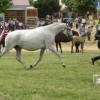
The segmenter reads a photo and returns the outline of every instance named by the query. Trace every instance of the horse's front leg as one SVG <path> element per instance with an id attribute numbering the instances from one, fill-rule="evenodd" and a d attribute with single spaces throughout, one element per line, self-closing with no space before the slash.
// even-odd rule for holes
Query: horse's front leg
<path id="1" fill-rule="evenodd" d="M 53 46 L 50 46 L 49 49 L 58 56 L 60 60 L 63 67 L 65 68 L 66 66 L 63 60 L 60 56 L 58 52 L 55 50 Z"/>
<path id="2" fill-rule="evenodd" d="M 83 54 L 83 43 L 81 43 L 81 51 Z"/>
<path id="3" fill-rule="evenodd" d="M 74 53 L 73 49 L 74 43 L 72 41 L 71 49 L 71 53 Z"/>
<path id="4" fill-rule="evenodd" d="M 82 43 L 82 54 L 84 51 L 84 43 Z"/>
<path id="5" fill-rule="evenodd" d="M 43 56 L 45 49 L 46 48 L 44 48 L 40 50 L 40 56 L 37 62 L 31 65 L 30 64 L 30 68 L 31 68 L 37 65 L 41 60 Z"/>

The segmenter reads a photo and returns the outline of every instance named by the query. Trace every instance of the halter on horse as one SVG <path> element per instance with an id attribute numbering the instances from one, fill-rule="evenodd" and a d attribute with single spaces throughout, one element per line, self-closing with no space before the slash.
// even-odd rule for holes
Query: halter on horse
<path id="1" fill-rule="evenodd" d="M 23 68 L 27 68 L 27 66 L 22 61 L 20 57 L 21 55 L 21 50 L 23 49 L 27 50 L 32 51 L 36 50 L 41 49 L 40 54 L 40 56 L 37 62 L 29 66 L 31 67 L 31 68 L 37 65 L 41 60 L 43 56 L 44 52 L 46 48 L 49 49 L 58 56 L 63 67 L 67 67 L 66 66 L 59 54 L 54 48 L 53 46 L 54 44 L 55 36 L 60 32 L 64 30 L 64 32 L 62 33 L 66 34 L 67 37 L 68 35 L 71 40 L 73 39 L 72 32 L 70 28 L 69 27 L 67 31 L 65 28 L 66 28 L 66 24 L 64 23 L 53 23 L 55 24 L 51 24 L 46 26 L 39 27 L 34 29 L 26 30 L 18 30 L 11 32 L 10 31 L 5 40 L 5 47 L 1 54 L 0 53 L 0 57 L 1 57 L 12 49 L 15 48 L 16 52 L 16 59 L 25 67 Z"/>

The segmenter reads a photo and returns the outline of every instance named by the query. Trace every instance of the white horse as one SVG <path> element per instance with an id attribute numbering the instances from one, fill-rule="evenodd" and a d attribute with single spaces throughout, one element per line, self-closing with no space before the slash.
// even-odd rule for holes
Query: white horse
<path id="1" fill-rule="evenodd" d="M 12 49 L 15 48 L 16 52 L 16 59 L 25 67 L 23 68 L 27 68 L 27 66 L 22 61 L 20 57 L 21 55 L 21 49 L 23 49 L 27 50 L 32 51 L 36 50 L 41 49 L 40 54 L 40 56 L 37 62 L 29 66 L 31 67 L 31 68 L 37 65 L 41 60 L 43 56 L 44 52 L 46 48 L 49 49 L 58 56 L 60 60 L 63 67 L 66 67 L 65 64 L 59 54 L 54 48 L 53 45 L 54 45 L 55 37 L 59 32 L 64 31 L 63 33 L 66 34 L 72 41 L 72 37 L 73 38 L 71 29 L 67 27 L 65 23 L 53 23 L 55 24 L 51 24 L 46 26 L 39 27 L 34 29 L 26 30 L 18 30 L 11 32 L 9 32 L 5 40 L 5 47 L 3 51 L 1 52 L 0 57 L 1 57 Z"/>

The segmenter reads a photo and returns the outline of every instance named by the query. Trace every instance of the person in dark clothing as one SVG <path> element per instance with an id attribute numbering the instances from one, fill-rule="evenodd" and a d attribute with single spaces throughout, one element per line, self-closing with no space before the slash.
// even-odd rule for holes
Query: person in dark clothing
<path id="1" fill-rule="evenodd" d="M 95 40 L 98 40 L 98 47 L 100 50 L 100 30 L 98 30 L 95 36 Z M 96 57 L 91 58 L 93 66 L 94 64 L 94 62 L 100 59 L 100 55 L 98 56 L 94 56 Z"/>

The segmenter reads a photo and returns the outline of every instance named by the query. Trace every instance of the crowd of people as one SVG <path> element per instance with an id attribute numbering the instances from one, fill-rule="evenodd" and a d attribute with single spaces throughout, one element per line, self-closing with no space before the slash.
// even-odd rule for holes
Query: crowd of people
<path id="1" fill-rule="evenodd" d="M 59 17 L 58 18 L 57 22 L 61 22 L 65 23 L 72 28 L 75 24 L 75 28 L 79 30 L 80 36 L 82 36 L 86 33 L 88 33 L 88 40 L 89 42 L 91 38 L 91 34 L 94 26 L 96 29 L 96 33 L 98 31 L 99 23 L 99 19 L 97 18 L 93 20 L 91 20 L 93 19 L 89 20 L 89 16 L 87 13 L 88 19 L 87 18 L 84 16 L 75 16 L 77 17 L 73 19 L 73 17 L 69 16 L 70 17 L 66 19 Z M 88 22 L 86 21 L 88 20 Z"/>
<path id="2" fill-rule="evenodd" d="M 20 21 L 16 20 L 16 18 L 11 18 L 13 19 L 10 19 L 6 22 L 2 23 L 1 21 L 0 24 L 0 53 L 2 51 L 5 46 L 5 39 L 7 35 L 10 31 L 13 31 L 19 29 L 29 29 L 29 24 L 27 23 L 25 24 Z M 1 50 L 1 48 L 2 48 L 2 49 Z"/>

